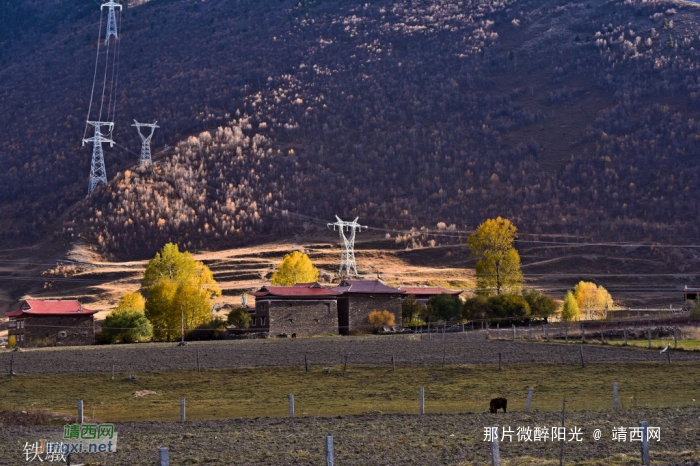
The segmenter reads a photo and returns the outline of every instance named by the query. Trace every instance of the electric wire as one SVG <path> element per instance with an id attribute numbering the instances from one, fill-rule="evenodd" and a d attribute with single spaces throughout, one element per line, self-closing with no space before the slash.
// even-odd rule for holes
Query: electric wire
<path id="1" fill-rule="evenodd" d="M 97 48 L 93 81 L 88 110 L 83 139 L 86 138 L 89 125 L 87 122 L 90 120 L 91 109 L 93 101 L 94 95 L 99 58 L 101 34 L 102 18 L 102 9 L 100 9 L 100 20 L 99 31 L 97 39 Z"/>

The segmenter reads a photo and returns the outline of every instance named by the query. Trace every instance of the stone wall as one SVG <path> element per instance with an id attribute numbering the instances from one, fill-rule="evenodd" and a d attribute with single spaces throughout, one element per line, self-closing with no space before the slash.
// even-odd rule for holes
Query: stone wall
<path id="1" fill-rule="evenodd" d="M 401 305 L 404 296 L 400 294 L 349 294 L 347 297 L 347 307 L 349 327 L 348 332 L 357 331 L 366 332 L 370 332 L 374 331 L 374 327 L 369 323 L 368 318 L 370 312 L 387 310 L 393 313 L 395 317 L 395 326 L 402 327 L 402 321 Z M 339 320 L 344 321 L 343 316 Z"/>
<path id="2" fill-rule="evenodd" d="M 332 334 L 338 334 L 338 319 L 337 302 L 334 298 L 329 300 L 294 300 L 266 301 L 270 336 L 274 337 L 281 334 L 313 335 Z M 256 304 L 256 315 L 257 313 L 257 302 Z"/>
<path id="3" fill-rule="evenodd" d="M 92 315 L 82 316 L 29 316 L 16 320 L 17 323 L 24 321 L 24 328 L 15 328 L 11 333 L 16 335 L 23 334 L 22 341 L 17 342 L 19 347 L 42 346 L 57 346 L 90 345 L 94 343 L 95 339 L 94 319 Z"/>

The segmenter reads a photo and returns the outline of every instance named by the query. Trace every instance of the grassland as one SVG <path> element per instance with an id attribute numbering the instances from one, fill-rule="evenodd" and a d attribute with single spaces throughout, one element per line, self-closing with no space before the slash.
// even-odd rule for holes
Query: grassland
<path id="1" fill-rule="evenodd" d="M 0 410 L 17 409 L 46 409 L 66 414 L 75 413 L 77 399 L 84 399 L 87 416 L 102 421 L 115 422 L 178 419 L 180 397 L 186 397 L 189 419 L 222 419 L 248 417 L 282 417 L 288 414 L 288 394 L 294 393 L 297 416 L 329 416 L 374 413 L 416 413 L 418 409 L 418 389 L 425 386 L 427 413 L 485 412 L 491 397 L 507 396 L 511 411 L 523 411 L 528 386 L 535 387 L 532 408 L 539 411 L 557 411 L 565 396 L 570 410 L 602 411 L 612 407 L 612 382 L 619 382 L 621 409 L 700 406 L 700 371 L 695 363 L 680 363 L 669 366 L 661 363 L 592 364 L 584 370 L 572 365 L 550 364 L 522 364 L 506 366 L 500 371 L 492 366 L 400 366 L 395 371 L 389 366 L 350 366 L 345 373 L 342 366 L 331 366 L 328 374 L 323 367 L 312 367 L 308 373 L 298 367 L 276 367 L 137 373 L 135 381 L 127 380 L 127 373 L 109 374 L 27 374 L 17 376 L 11 381 L 3 377 L 0 388 L 5 395 L 0 402 Z M 134 392 L 151 389 L 155 394 L 141 398 L 135 397 Z"/>

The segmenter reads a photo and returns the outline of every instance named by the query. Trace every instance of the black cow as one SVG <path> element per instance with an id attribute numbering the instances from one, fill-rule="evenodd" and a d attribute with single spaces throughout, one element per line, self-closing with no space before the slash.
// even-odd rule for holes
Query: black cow
<path id="1" fill-rule="evenodd" d="M 500 398 L 495 398 L 490 401 L 490 412 L 493 413 L 497 413 L 498 409 L 503 409 L 503 412 L 506 413 L 507 405 L 507 400 L 506 398 L 498 397 Z"/>

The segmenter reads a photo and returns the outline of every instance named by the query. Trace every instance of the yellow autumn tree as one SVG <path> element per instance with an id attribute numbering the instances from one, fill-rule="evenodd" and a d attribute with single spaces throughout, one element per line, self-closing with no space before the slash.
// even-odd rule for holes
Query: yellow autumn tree
<path id="1" fill-rule="evenodd" d="M 273 273 L 271 280 L 272 285 L 281 286 L 292 286 L 298 283 L 302 283 L 317 282 L 319 275 L 318 270 L 311 262 L 307 255 L 298 251 L 285 255 L 276 272 Z"/>
<path id="2" fill-rule="evenodd" d="M 473 257 L 479 260 L 476 265 L 477 291 L 482 294 L 490 294 L 494 292 L 499 295 L 519 292 L 522 286 L 523 278 L 520 263 L 520 257 L 513 244 L 517 236 L 517 229 L 509 220 L 500 217 L 483 222 L 469 237 L 467 244 Z"/>
<path id="3" fill-rule="evenodd" d="M 189 252 L 180 252 L 177 245 L 169 243 L 151 260 L 146 268 L 142 285 L 147 295 L 145 306 L 146 317 L 152 322 L 155 338 L 170 340 L 180 335 L 182 325 L 188 330 L 208 322 L 211 318 L 211 309 L 213 300 L 221 295 L 221 291 L 213 277 L 211 270 L 201 262 L 195 260 Z"/>
<path id="4" fill-rule="evenodd" d="M 561 313 L 561 321 L 571 321 L 576 320 L 579 316 L 580 312 L 578 304 L 574 295 L 570 289 L 566 294 L 563 303 Z"/>
<path id="5" fill-rule="evenodd" d="M 589 320 L 594 319 L 605 319 L 607 316 L 607 312 L 613 305 L 613 301 L 611 296 L 607 290 L 603 287 L 591 282 L 581 281 L 575 286 L 574 294 L 579 308 L 585 318 Z"/>

